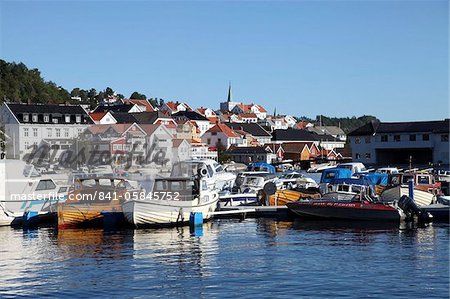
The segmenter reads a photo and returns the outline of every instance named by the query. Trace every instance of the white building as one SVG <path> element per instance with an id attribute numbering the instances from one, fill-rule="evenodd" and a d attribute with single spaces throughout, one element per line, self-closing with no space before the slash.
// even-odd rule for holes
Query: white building
<path id="1" fill-rule="evenodd" d="M 6 129 L 4 131 L 7 136 L 6 147 L 6 153 L 8 158 L 21 159 L 26 154 L 31 152 L 33 148 L 38 146 L 44 139 L 54 149 L 58 149 L 69 148 L 73 142 L 87 127 L 93 123 L 86 111 L 80 106 L 64 105 L 30 104 L 8 103 L 4 103 L 0 109 L 0 120 Z"/>

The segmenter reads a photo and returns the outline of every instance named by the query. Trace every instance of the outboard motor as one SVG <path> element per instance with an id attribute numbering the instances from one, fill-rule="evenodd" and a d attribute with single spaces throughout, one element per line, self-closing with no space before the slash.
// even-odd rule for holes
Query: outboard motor
<path id="1" fill-rule="evenodd" d="M 431 220 L 432 216 L 427 212 L 418 207 L 414 201 L 414 200 L 409 197 L 405 195 L 403 195 L 398 201 L 398 205 L 406 215 L 407 219 L 413 219 L 415 215 L 419 221 L 424 222 L 428 222 Z"/>

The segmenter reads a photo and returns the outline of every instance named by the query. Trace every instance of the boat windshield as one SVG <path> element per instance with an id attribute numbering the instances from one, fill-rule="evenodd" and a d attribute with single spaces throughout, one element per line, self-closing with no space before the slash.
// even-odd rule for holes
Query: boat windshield
<path id="1" fill-rule="evenodd" d="M 33 165 L 26 165 L 23 171 L 23 175 L 26 177 L 39 177 L 40 175 L 38 171 L 37 171 Z"/>
<path id="2" fill-rule="evenodd" d="M 247 177 L 244 183 L 245 185 L 252 186 L 260 186 L 261 184 L 261 180 L 263 180 L 262 178 L 258 177 Z"/>

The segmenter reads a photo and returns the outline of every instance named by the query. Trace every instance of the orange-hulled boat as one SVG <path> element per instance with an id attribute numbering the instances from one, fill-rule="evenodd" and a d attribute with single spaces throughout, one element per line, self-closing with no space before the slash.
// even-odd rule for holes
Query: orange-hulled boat
<path id="1" fill-rule="evenodd" d="M 269 205 L 272 206 L 281 206 L 286 205 L 286 203 L 294 201 L 298 201 L 300 199 L 317 199 L 321 197 L 320 193 L 318 192 L 301 191 L 291 190 L 283 189 L 285 190 L 277 190 L 275 194 L 271 195 L 269 198 Z"/>
<path id="2" fill-rule="evenodd" d="M 69 189 L 67 201 L 63 202 L 59 202 L 57 206 L 58 218 L 58 228 L 62 229 L 83 226 L 103 226 L 116 225 L 125 221 L 122 209 L 122 203 L 126 200 L 132 199 L 132 196 L 138 196 L 140 190 L 132 187 L 128 181 L 122 178 L 100 177 L 82 178 L 76 179 L 74 185 Z"/>

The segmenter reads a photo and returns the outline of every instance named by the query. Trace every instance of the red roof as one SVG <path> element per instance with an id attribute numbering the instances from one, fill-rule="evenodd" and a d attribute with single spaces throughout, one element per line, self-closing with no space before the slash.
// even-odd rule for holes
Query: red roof
<path id="1" fill-rule="evenodd" d="M 244 113 L 237 115 L 241 118 L 257 118 L 257 115 L 254 113 Z"/>
<path id="2" fill-rule="evenodd" d="M 89 113 L 90 116 L 93 121 L 99 121 L 108 113 L 106 112 L 92 112 L 94 113 Z"/>
<path id="3" fill-rule="evenodd" d="M 236 138 L 240 136 L 230 128 L 224 124 L 216 124 L 215 126 L 209 129 L 206 133 L 210 132 L 211 133 L 216 133 L 221 132 L 226 136 L 230 138 Z"/>
<path id="4" fill-rule="evenodd" d="M 260 112 L 267 112 L 265 108 L 264 107 L 260 105 L 256 105 L 259 109 Z"/>
<path id="5" fill-rule="evenodd" d="M 145 112 L 152 112 L 157 110 L 146 100 L 132 99 L 124 99 L 123 102 L 125 104 L 129 103 L 130 104 L 135 104 L 139 106 L 144 106 L 145 108 Z"/>

